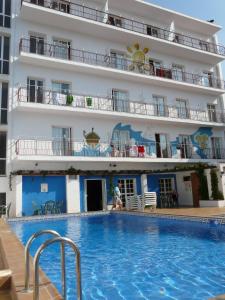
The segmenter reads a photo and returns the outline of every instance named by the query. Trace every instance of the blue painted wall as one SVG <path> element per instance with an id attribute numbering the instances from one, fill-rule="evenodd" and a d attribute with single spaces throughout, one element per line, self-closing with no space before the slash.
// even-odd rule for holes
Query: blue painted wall
<path id="1" fill-rule="evenodd" d="M 80 204 L 81 212 L 84 212 L 85 208 L 85 180 L 100 180 L 105 179 L 106 183 L 107 195 L 107 204 L 112 204 L 113 198 L 112 200 L 112 196 L 110 193 L 110 176 L 80 176 Z M 141 194 L 142 193 L 141 186 L 141 176 L 139 175 L 119 175 L 115 176 L 112 176 L 113 181 L 112 181 L 114 186 L 117 185 L 118 180 L 121 179 L 130 179 L 128 178 L 136 179 L 136 184 L 137 194 Z"/>
<path id="2" fill-rule="evenodd" d="M 22 212 L 24 216 L 29 216 L 48 213 L 66 213 L 66 176 L 23 176 L 22 183 Z M 41 184 L 46 183 L 48 186 L 48 192 L 41 192 Z M 47 200 L 49 204 L 46 205 Z"/>
<path id="3" fill-rule="evenodd" d="M 163 178 L 172 178 L 174 179 L 175 187 L 176 191 L 177 189 L 176 175 L 174 174 L 151 174 L 153 175 L 148 175 L 147 178 L 148 191 L 151 192 L 156 192 L 157 194 L 158 195 L 160 191 L 159 182 L 160 179 Z M 159 199 L 159 197 L 156 198 Z"/>

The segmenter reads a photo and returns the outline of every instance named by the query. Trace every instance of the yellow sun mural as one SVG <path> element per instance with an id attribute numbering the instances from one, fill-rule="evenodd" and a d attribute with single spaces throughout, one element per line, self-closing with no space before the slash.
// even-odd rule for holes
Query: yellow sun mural
<path id="1" fill-rule="evenodd" d="M 128 56 L 131 61 L 131 63 L 129 67 L 130 70 L 134 70 L 136 69 L 140 72 L 142 73 L 149 70 L 149 66 L 150 65 L 146 64 L 146 56 L 149 51 L 149 48 L 147 48 L 141 49 L 139 43 L 136 43 L 132 46 L 127 46 Z"/>

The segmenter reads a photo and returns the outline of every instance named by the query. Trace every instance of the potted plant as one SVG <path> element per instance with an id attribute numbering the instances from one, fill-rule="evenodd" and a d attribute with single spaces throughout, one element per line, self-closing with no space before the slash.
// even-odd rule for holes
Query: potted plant
<path id="1" fill-rule="evenodd" d="M 73 95 L 68 94 L 66 100 L 66 104 L 68 105 L 72 105 L 73 101 L 74 100 Z"/>
<path id="2" fill-rule="evenodd" d="M 212 199 L 208 200 L 201 200 L 200 202 L 200 206 L 203 207 L 225 207 L 225 203 L 223 194 L 219 189 L 219 182 L 216 169 L 211 169 L 210 173 L 211 181 L 211 189 L 212 193 L 210 198 Z"/>
<path id="3" fill-rule="evenodd" d="M 92 97 L 86 97 L 86 102 L 87 106 L 92 106 Z"/>

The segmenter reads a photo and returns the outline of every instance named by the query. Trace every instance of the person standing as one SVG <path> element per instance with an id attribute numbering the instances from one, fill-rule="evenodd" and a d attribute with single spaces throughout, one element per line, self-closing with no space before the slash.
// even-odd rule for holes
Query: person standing
<path id="1" fill-rule="evenodd" d="M 114 191 L 114 208 L 117 209 L 122 210 L 123 204 L 121 198 L 121 193 L 120 188 L 121 190 L 121 184 L 119 183 L 115 186 Z"/>

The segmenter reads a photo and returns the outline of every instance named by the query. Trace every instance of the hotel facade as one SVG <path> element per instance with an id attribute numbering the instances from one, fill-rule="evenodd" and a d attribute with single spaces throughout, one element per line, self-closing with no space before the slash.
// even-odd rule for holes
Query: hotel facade
<path id="1" fill-rule="evenodd" d="M 138 0 L 98 0 L 94 1 L 32 0 L 2 0 L 0 4 L 1 55 L 0 130 L 0 194 L 1 204 L 11 204 L 10 216 L 27 216 L 51 213 L 70 213 L 112 209 L 114 186 L 120 183 L 123 203 L 130 195 L 140 195 L 148 191 L 157 192 L 158 207 L 171 207 L 171 193 L 176 189 L 180 206 L 199 206 L 199 180 L 195 170 L 204 165 L 209 193 L 211 196 L 210 167 L 216 167 L 220 190 L 225 194 L 225 131 L 224 97 L 225 87 L 220 63 L 225 59 L 225 47 L 219 44 L 216 34 L 222 28 L 211 22 L 200 20 Z"/>

